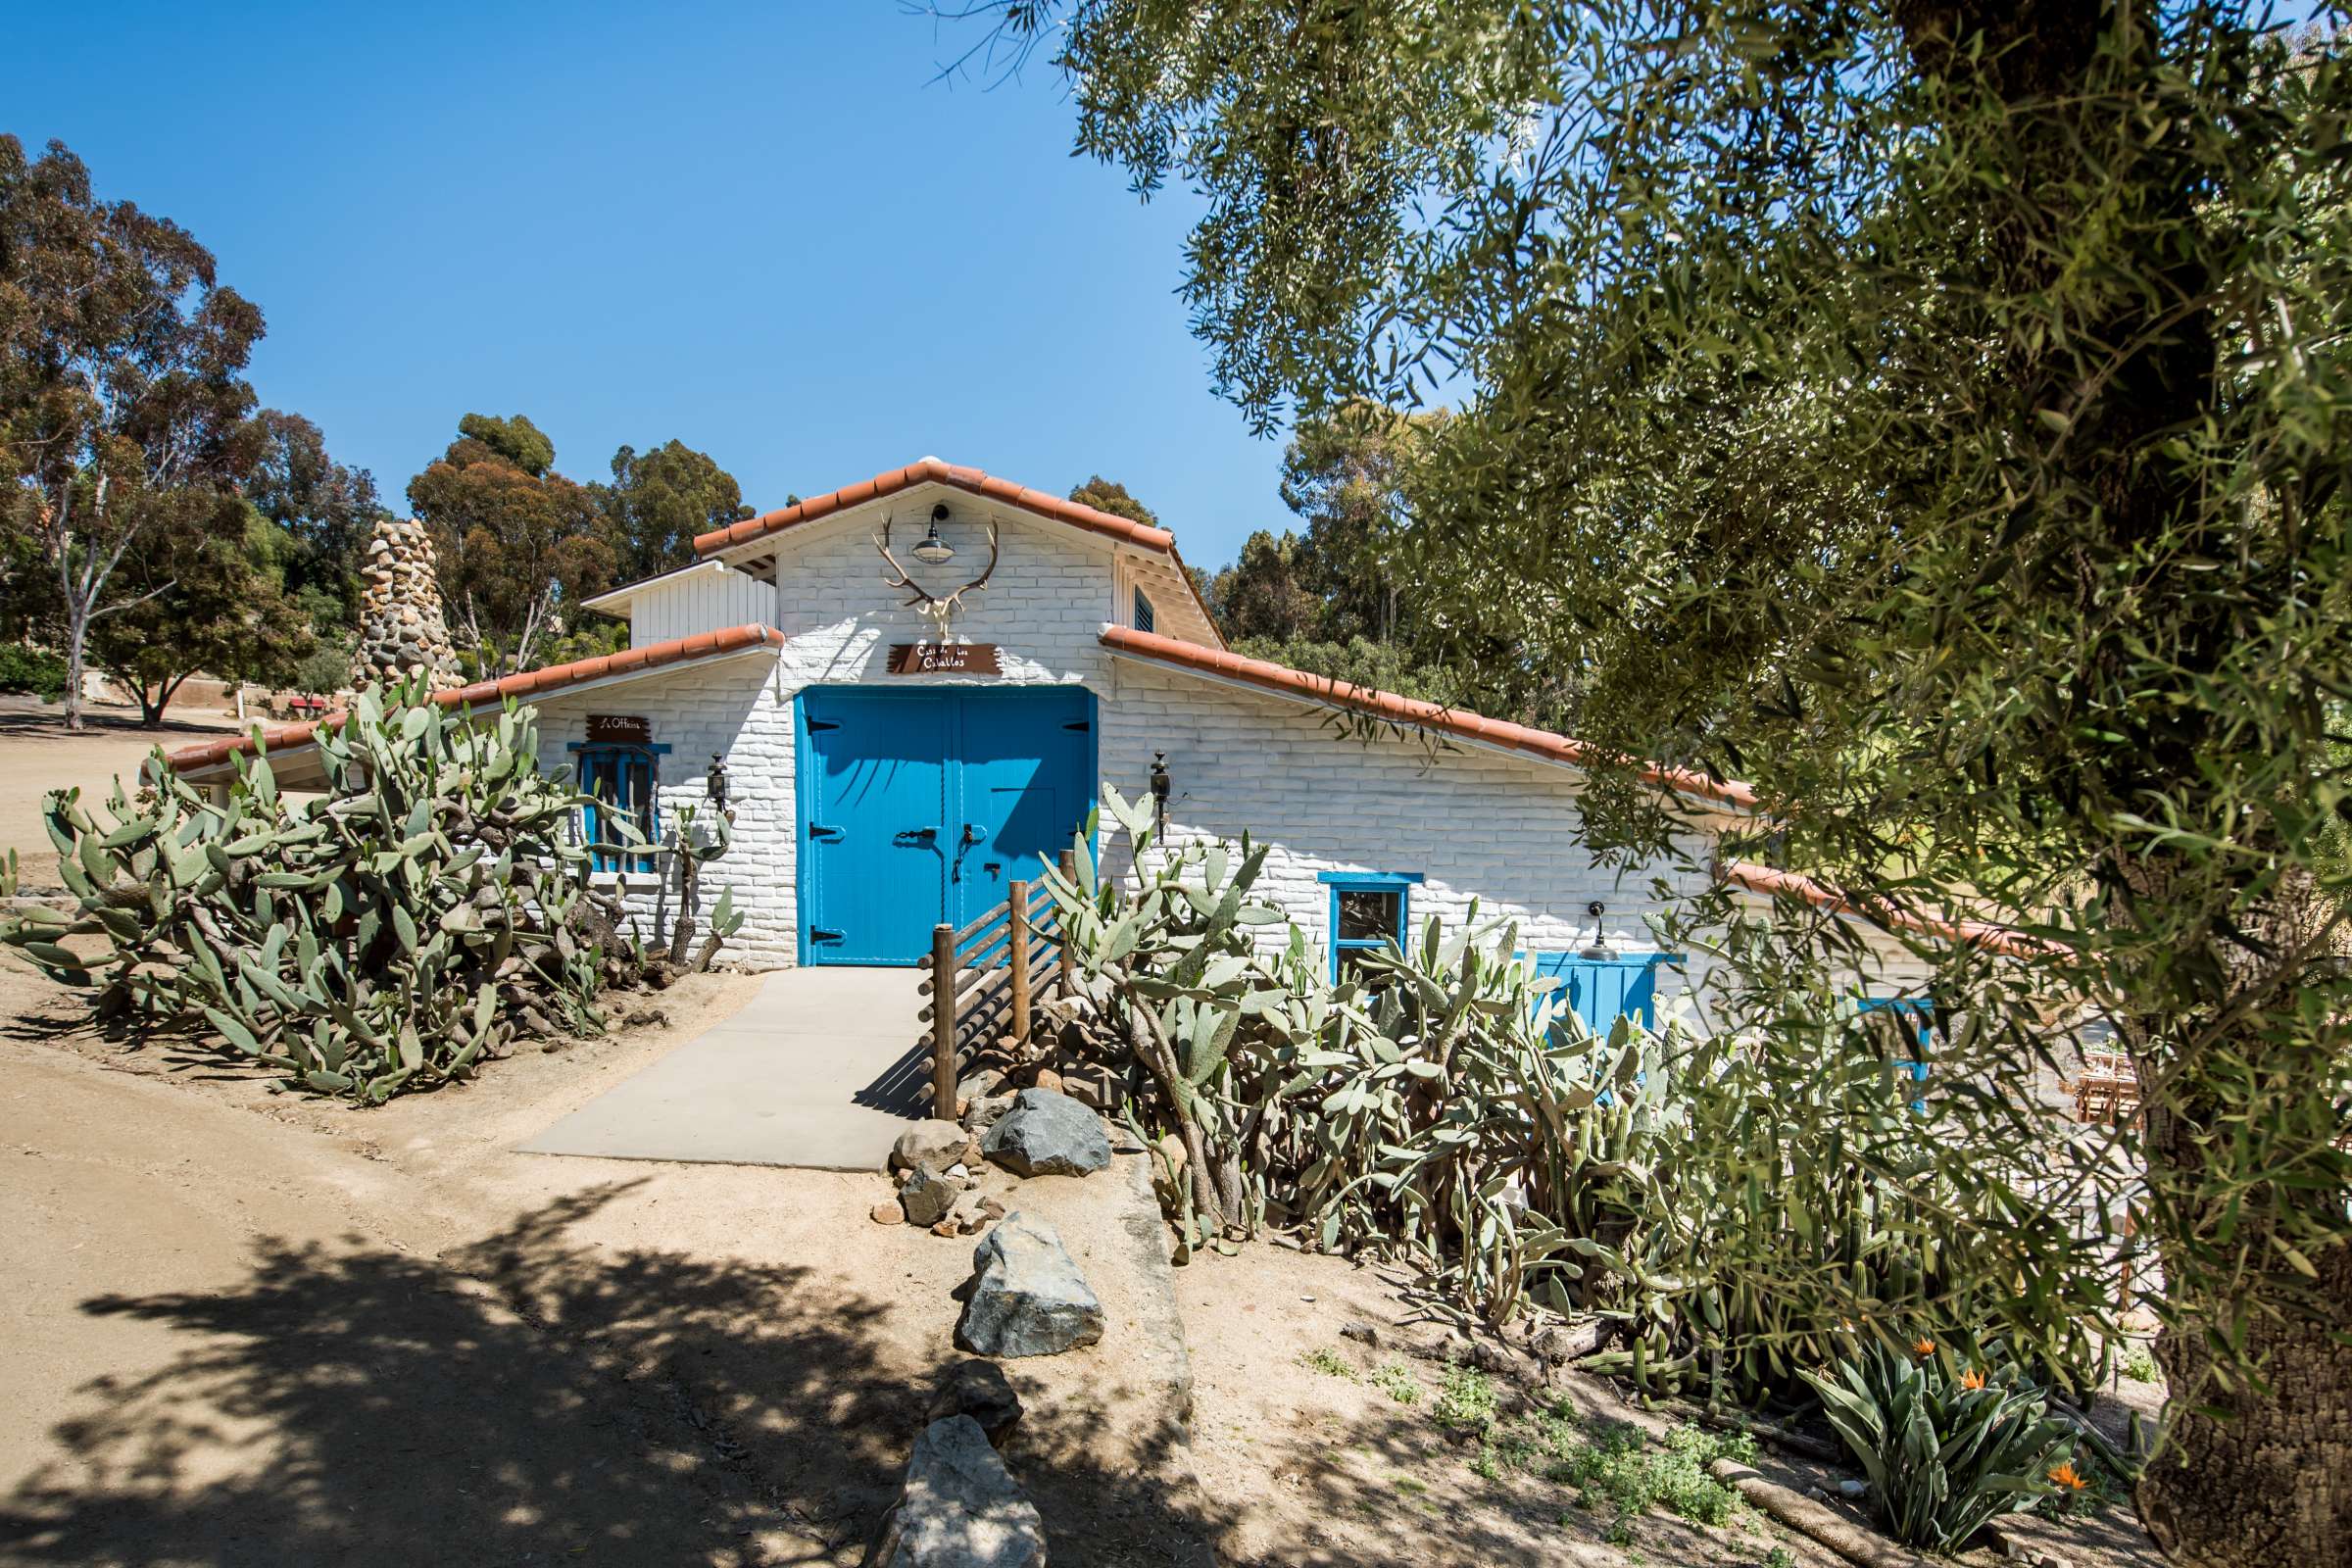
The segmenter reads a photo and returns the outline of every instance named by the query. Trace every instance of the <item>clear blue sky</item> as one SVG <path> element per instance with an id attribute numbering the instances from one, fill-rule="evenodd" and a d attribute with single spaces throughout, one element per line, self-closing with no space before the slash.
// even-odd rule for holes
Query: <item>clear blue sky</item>
<path id="1" fill-rule="evenodd" d="M 1195 565 L 1222 564 L 1251 528 L 1280 522 L 1279 443 L 1252 439 L 1237 412 L 1214 397 L 1174 289 L 1194 206 L 1183 194 L 1141 205 L 1116 170 L 1069 158 L 1073 111 L 1050 71 L 994 89 L 936 77 L 972 34 L 940 34 L 892 0 L 824 5 L 510 6 L 67 5 L 0 0 L 8 81 L 0 126 L 33 147 L 60 137 L 87 161 L 100 192 L 174 219 L 215 252 L 222 279 L 261 305 L 270 325 L 251 371 L 263 402 L 315 418 L 338 459 L 371 468 L 391 505 L 468 411 L 530 415 L 557 442 L 559 467 L 600 479 L 615 447 L 681 439 L 715 456 L 762 510 L 932 454 L 1060 493 L 1096 470 L 1125 482 L 1172 525 Z"/>

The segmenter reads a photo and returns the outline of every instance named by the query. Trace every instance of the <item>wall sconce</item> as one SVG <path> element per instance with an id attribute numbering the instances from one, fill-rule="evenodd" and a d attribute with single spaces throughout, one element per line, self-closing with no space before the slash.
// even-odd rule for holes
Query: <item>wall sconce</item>
<path id="1" fill-rule="evenodd" d="M 727 769 L 719 754 L 712 754 L 706 777 L 707 796 L 713 809 L 723 813 L 728 806 L 729 783 Z"/>
<path id="2" fill-rule="evenodd" d="M 1587 906 L 1587 913 L 1594 919 L 1595 929 L 1592 943 L 1580 951 L 1578 957 L 1590 961 L 1610 961 L 1616 956 L 1600 924 L 1601 918 L 1605 913 L 1605 906 L 1600 901 L 1591 901 Z"/>
<path id="3" fill-rule="evenodd" d="M 938 564 L 949 561 L 955 554 L 954 549 L 939 534 L 939 524 L 950 515 L 950 509 L 946 503 L 936 503 L 931 512 L 928 530 L 924 538 L 912 546 L 912 553 L 917 560 L 928 564 Z"/>
<path id="4" fill-rule="evenodd" d="M 1155 833 L 1164 836 L 1166 825 L 1166 811 L 1171 790 L 1171 778 L 1166 764 L 1164 752 L 1155 752 L 1150 774 L 1149 787 L 1153 801 Z"/>

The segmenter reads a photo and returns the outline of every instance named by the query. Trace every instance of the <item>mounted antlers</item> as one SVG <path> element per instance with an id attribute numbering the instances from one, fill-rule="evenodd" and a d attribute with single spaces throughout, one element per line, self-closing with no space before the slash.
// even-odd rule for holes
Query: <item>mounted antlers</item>
<path id="1" fill-rule="evenodd" d="M 937 642 L 945 643 L 948 639 L 950 621 L 958 609 L 963 595 L 984 588 L 999 560 L 999 527 L 993 519 L 988 526 L 990 557 L 988 564 L 978 577 L 946 596 L 935 595 L 915 582 L 891 552 L 890 537 L 893 515 L 886 514 L 885 526 L 875 541 L 883 558 L 898 575 L 887 583 L 890 588 L 910 590 L 910 597 L 904 602 L 907 608 L 915 608 L 935 625 Z"/>

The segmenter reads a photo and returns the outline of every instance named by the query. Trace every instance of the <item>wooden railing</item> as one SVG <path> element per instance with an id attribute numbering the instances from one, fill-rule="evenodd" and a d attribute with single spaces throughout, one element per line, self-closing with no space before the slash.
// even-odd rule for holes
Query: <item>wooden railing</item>
<path id="1" fill-rule="evenodd" d="M 1034 1001 L 1051 988 L 1066 989 L 1067 974 L 1051 894 L 1043 887 L 1021 879 L 1009 882 L 1007 898 L 959 931 L 943 923 L 934 928 L 932 953 L 919 963 L 928 973 L 917 992 L 928 999 L 917 1016 L 931 1027 L 932 1114 L 940 1119 L 956 1119 L 956 1089 L 962 1067 L 992 1029 L 1023 1046 L 1031 1039 Z M 1060 861 L 1064 876 L 1073 874 L 1073 857 L 1066 851 Z"/>

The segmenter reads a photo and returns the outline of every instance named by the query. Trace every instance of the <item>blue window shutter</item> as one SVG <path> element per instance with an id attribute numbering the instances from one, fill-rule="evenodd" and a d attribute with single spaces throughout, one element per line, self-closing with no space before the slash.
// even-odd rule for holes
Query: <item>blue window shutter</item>
<path id="1" fill-rule="evenodd" d="M 1569 1007 L 1596 1034 L 1606 1034 L 1620 1016 L 1629 1016 L 1644 1028 L 1656 1027 L 1656 971 L 1661 965 L 1681 961 L 1673 955 L 1645 955 L 1591 960 L 1576 954 L 1554 952 L 1534 954 L 1536 973 L 1541 977 L 1561 979 Z"/>

